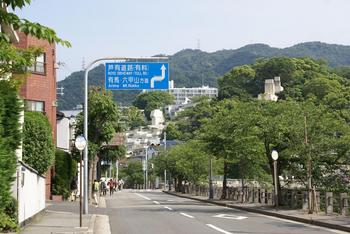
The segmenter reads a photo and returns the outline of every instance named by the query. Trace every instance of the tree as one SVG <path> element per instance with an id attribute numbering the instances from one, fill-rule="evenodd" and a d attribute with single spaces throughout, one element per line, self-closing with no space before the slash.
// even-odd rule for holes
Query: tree
<path id="1" fill-rule="evenodd" d="M 266 164 L 266 160 L 260 156 L 263 151 L 262 144 L 258 141 L 256 128 L 254 124 L 256 120 L 255 117 L 255 107 L 253 104 L 245 102 L 240 102 L 236 100 L 225 100 L 219 103 L 218 103 L 215 114 L 202 126 L 200 138 L 205 142 L 206 142 L 207 150 L 216 157 L 223 159 L 223 171 L 224 175 L 223 182 L 223 192 L 221 198 L 225 200 L 227 192 L 227 178 L 231 168 L 237 168 L 234 173 L 237 177 L 242 179 L 242 186 L 244 186 L 244 179 L 256 179 L 265 173 L 263 167 Z"/>
<path id="2" fill-rule="evenodd" d="M 126 166 L 122 168 L 121 168 L 119 177 L 121 178 L 125 181 L 125 185 L 131 187 L 132 187 L 137 184 L 144 184 L 142 166 L 141 161 L 130 161 L 132 160 L 128 161 Z"/>
<path id="3" fill-rule="evenodd" d="M 192 140 L 185 143 L 174 146 L 169 149 L 169 150 L 161 152 L 159 156 L 152 158 L 152 161 L 155 165 L 156 172 L 160 177 L 165 170 L 170 173 L 171 177 L 176 179 L 175 187 L 177 191 L 183 191 L 183 182 L 187 182 L 196 185 L 207 182 L 208 173 L 209 157 L 205 150 L 204 145 L 200 141 Z"/>
<path id="4" fill-rule="evenodd" d="M 9 207 L 13 207 L 13 204 L 17 204 L 12 200 L 10 189 L 15 177 L 17 156 L 15 152 L 21 140 L 21 134 L 19 128 L 19 120 L 21 108 L 21 102 L 17 95 L 17 88 L 13 86 L 10 82 L 4 80 L 0 80 L 0 166 L 1 164 L 0 171 L 0 232 L 15 228 L 17 223 L 17 216 L 15 211 L 8 209 Z"/>
<path id="5" fill-rule="evenodd" d="M 215 110 L 216 101 L 206 98 L 205 99 L 201 99 L 196 104 L 195 102 L 193 107 L 185 109 L 184 111 L 180 112 L 174 121 L 174 126 L 177 128 L 172 131 L 176 134 L 177 130 L 179 132 L 178 137 L 179 140 L 187 141 L 196 138 L 196 134 L 202 125 L 207 119 L 211 118 Z"/>
<path id="6" fill-rule="evenodd" d="M 123 113 L 123 120 L 126 122 L 130 129 L 134 129 L 140 126 L 142 126 L 146 125 L 145 120 L 145 118 L 143 114 L 137 107 L 131 106 L 129 107 L 124 109 L 122 115 Z"/>
<path id="7" fill-rule="evenodd" d="M 52 131 L 51 126 L 47 118 L 43 113 L 37 112 L 25 112 L 24 118 L 23 135 L 23 161 L 38 171 L 39 174 L 44 174 L 54 162 L 55 148 L 53 140 Z"/>
<path id="8" fill-rule="evenodd" d="M 169 105 L 173 103 L 174 99 L 172 95 L 167 92 L 161 91 L 151 91 L 153 92 L 148 92 L 142 93 L 137 96 L 133 102 L 133 105 L 140 109 L 144 110 L 145 115 L 150 121 L 150 114 L 152 110 L 161 108 L 162 109 L 165 105 Z"/>

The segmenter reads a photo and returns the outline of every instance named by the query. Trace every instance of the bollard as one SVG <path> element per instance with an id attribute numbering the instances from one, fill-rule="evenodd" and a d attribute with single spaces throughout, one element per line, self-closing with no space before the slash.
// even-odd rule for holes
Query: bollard
<path id="1" fill-rule="evenodd" d="M 254 189 L 252 188 L 250 189 L 248 189 L 248 199 L 247 199 L 249 203 L 253 203 L 254 201 Z"/>
<path id="2" fill-rule="evenodd" d="M 274 194 L 270 191 L 268 191 L 267 194 L 267 204 L 269 205 L 273 205 L 273 199 L 272 194 Z"/>
<path id="3" fill-rule="evenodd" d="M 260 189 L 260 202 L 261 204 L 265 204 L 266 203 L 265 199 L 266 199 L 265 195 L 266 197 L 265 190 L 266 189 Z"/>
<path id="4" fill-rule="evenodd" d="M 253 201 L 254 203 L 258 203 L 259 201 L 259 189 L 258 188 L 254 188 L 254 192 L 253 190 L 254 196 Z"/>
<path id="5" fill-rule="evenodd" d="M 306 211 L 309 209 L 308 204 L 308 193 L 307 191 L 303 191 L 303 194 L 302 207 L 303 210 Z"/>
<path id="6" fill-rule="evenodd" d="M 292 190 L 291 193 L 291 208 L 295 209 L 297 206 L 297 192 L 294 190 Z"/>
<path id="7" fill-rule="evenodd" d="M 326 207 L 325 211 L 327 215 L 332 215 L 333 213 L 333 193 L 331 192 L 326 192 L 326 202 L 325 200 Z"/>
<path id="8" fill-rule="evenodd" d="M 341 214 L 345 216 L 348 215 L 349 211 L 348 213 L 348 194 L 346 193 L 340 193 L 340 200 L 341 210 Z"/>

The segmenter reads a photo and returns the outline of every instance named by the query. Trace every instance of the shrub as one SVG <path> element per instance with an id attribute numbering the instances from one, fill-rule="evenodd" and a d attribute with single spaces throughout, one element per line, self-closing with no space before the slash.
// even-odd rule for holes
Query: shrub
<path id="1" fill-rule="evenodd" d="M 18 229 L 16 221 L 4 213 L 0 212 L 0 232 L 7 232 L 14 231 Z"/>
<path id="2" fill-rule="evenodd" d="M 39 112 L 26 112 L 24 118 L 24 124 L 23 131 L 24 135 L 23 140 L 23 161 L 32 167 L 36 170 L 41 174 L 45 173 L 53 163 L 54 157 L 54 146 L 52 132 L 50 124 L 46 116 Z"/>
<path id="3" fill-rule="evenodd" d="M 64 151 L 60 150 L 56 150 L 55 159 L 55 176 L 53 180 L 53 194 L 58 195 L 63 195 L 64 198 L 67 198 L 70 194 L 72 181 L 75 179 L 77 171 L 77 161 L 73 160 L 70 154 Z"/>
<path id="4" fill-rule="evenodd" d="M 10 188 L 15 177 L 16 167 L 16 156 L 15 151 L 20 143 L 21 135 L 19 129 L 19 116 L 21 108 L 20 107 L 21 103 L 17 95 L 17 90 L 11 83 L 4 80 L 0 80 L 0 166 L 0 231 L 5 230 L 15 229 L 16 227 L 17 207 L 12 205 L 15 204 L 11 196 Z"/>

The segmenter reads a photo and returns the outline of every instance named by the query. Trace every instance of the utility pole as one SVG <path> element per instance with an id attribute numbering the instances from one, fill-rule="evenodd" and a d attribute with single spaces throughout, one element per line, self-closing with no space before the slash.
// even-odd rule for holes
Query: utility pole
<path id="1" fill-rule="evenodd" d="M 165 168 L 164 173 L 164 190 L 166 190 L 167 186 L 167 173 Z M 166 147 L 167 141 L 166 137 L 166 133 L 164 130 L 164 137 L 163 141 L 164 145 L 164 151 L 166 151 Z"/>
<path id="2" fill-rule="evenodd" d="M 208 156 L 210 157 L 209 162 L 209 199 L 213 199 L 213 187 L 212 172 L 212 156 Z"/>
<path id="3" fill-rule="evenodd" d="M 304 129 L 305 145 L 307 156 L 307 167 L 308 193 L 308 206 L 309 210 L 308 213 L 311 214 L 313 213 L 313 204 L 312 199 L 313 201 L 312 192 L 312 179 L 311 156 L 309 151 L 308 142 L 307 122 L 307 118 L 305 114 L 304 119 Z"/>

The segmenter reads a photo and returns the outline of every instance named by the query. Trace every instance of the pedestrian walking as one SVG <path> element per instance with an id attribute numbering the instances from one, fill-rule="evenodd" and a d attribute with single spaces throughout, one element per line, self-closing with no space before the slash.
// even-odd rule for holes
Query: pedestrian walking
<path id="1" fill-rule="evenodd" d="M 113 179 L 111 178 L 108 183 L 110 194 L 110 196 L 112 196 L 114 191 L 114 186 Z"/>
<path id="2" fill-rule="evenodd" d="M 98 181 L 96 180 L 95 179 L 93 186 L 93 195 L 95 202 L 95 206 L 98 207 L 98 198 L 100 185 Z"/>

